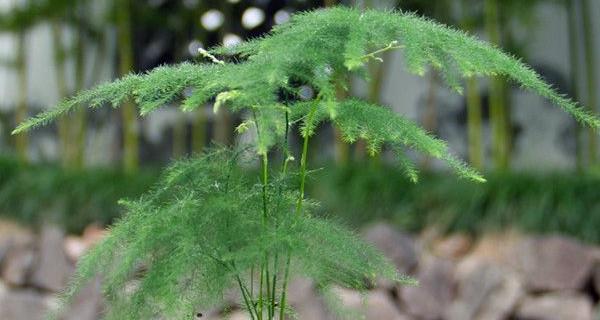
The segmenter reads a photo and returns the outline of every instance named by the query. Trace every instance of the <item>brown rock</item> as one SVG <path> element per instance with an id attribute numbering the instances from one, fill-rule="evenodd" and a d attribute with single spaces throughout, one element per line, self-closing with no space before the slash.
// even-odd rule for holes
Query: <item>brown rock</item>
<path id="1" fill-rule="evenodd" d="M 383 252 L 397 267 L 398 271 L 403 274 L 408 274 L 415 268 L 418 262 L 418 258 L 416 250 L 416 245 L 413 238 L 396 230 L 387 224 L 383 223 L 377 223 L 367 228 L 363 233 L 365 240 L 373 245 Z"/>
<path id="2" fill-rule="evenodd" d="M 13 247 L 29 247 L 33 245 L 34 241 L 34 237 L 32 233 L 28 230 L 14 223 L 2 220 L 0 220 L 0 264 L 2 263 L 3 259 Z"/>
<path id="3" fill-rule="evenodd" d="M 514 258 L 518 269 L 522 274 L 528 288 L 535 291 L 542 291 L 577 290 L 583 287 L 591 277 L 594 261 L 591 249 L 573 240 L 564 237 L 556 236 L 548 237 L 532 238 L 524 240 L 519 246 Z"/>
<path id="4" fill-rule="evenodd" d="M 343 306 L 349 310 L 341 310 L 341 312 L 348 312 L 353 316 L 341 317 L 344 318 L 360 319 L 361 316 L 366 319 L 407 320 L 411 319 L 401 312 L 399 308 L 395 305 L 390 295 L 385 291 L 381 290 L 377 290 L 370 292 L 363 296 L 360 292 L 342 288 L 336 288 L 334 291 L 339 297 Z"/>
<path id="5" fill-rule="evenodd" d="M 408 312 L 420 319 L 441 319 L 446 309 L 450 304 L 453 298 L 455 290 L 454 269 L 454 264 L 448 260 L 430 257 L 422 263 L 416 278 L 419 282 L 419 286 L 411 287 L 406 286 L 400 288 L 400 299 Z"/>
<path id="6" fill-rule="evenodd" d="M 21 286 L 25 285 L 28 276 L 31 270 L 35 256 L 33 249 L 30 247 L 13 246 L 6 255 L 2 269 L 1 274 L 2 277 L 7 284 L 11 286 Z"/>
<path id="7" fill-rule="evenodd" d="M 518 319 L 547 320 L 593 320 L 593 307 L 590 298 L 584 295 L 577 293 L 552 293 L 537 297 L 528 297 L 524 299 L 516 311 L 516 315 Z"/>
<path id="8" fill-rule="evenodd" d="M 82 237 L 84 241 L 88 246 L 89 247 L 94 245 L 101 241 L 106 236 L 107 232 L 107 230 L 95 224 L 91 224 L 85 228 Z"/>
<path id="9" fill-rule="evenodd" d="M 32 279 L 32 284 L 39 288 L 55 292 L 61 290 L 66 284 L 69 276 L 72 272 L 73 268 L 72 264 L 70 264 L 64 251 L 63 243 L 64 235 L 60 229 L 51 226 L 45 226 L 42 230 L 39 241 L 39 257 L 34 268 Z"/>
<path id="10" fill-rule="evenodd" d="M 473 245 L 471 237 L 467 235 L 463 234 L 455 234 L 445 238 L 441 239 L 434 242 L 432 249 L 434 255 L 445 258 L 456 260 L 461 258 L 465 256 L 471 249 Z"/>
<path id="11" fill-rule="evenodd" d="M 471 258 L 460 263 L 457 267 L 456 275 L 459 282 L 458 297 L 449 307 L 446 318 L 452 320 L 483 320 L 506 319 L 524 293 L 523 286 L 519 278 L 515 273 L 484 261 Z"/>
<path id="12" fill-rule="evenodd" d="M 482 262 L 487 262 L 491 264 L 506 266 L 511 266 L 513 262 L 516 249 L 521 242 L 523 238 L 520 234 L 511 232 L 505 233 L 484 235 L 477 243 L 469 255 L 464 259 L 477 261 L 477 263 Z"/>
<path id="13" fill-rule="evenodd" d="M 50 299 L 33 291 L 27 290 L 21 290 L 17 291 L 5 291 L 4 293 L 0 293 L 0 319 L 7 320 L 18 320 L 22 319 L 33 320 L 43 320 L 50 305 Z"/>
<path id="14" fill-rule="evenodd" d="M 86 227 L 81 237 L 75 236 L 67 236 L 64 243 L 64 249 L 68 257 L 71 261 L 75 262 L 84 254 L 91 248 L 103 239 L 106 235 L 107 231 L 96 225 L 94 224 Z"/>

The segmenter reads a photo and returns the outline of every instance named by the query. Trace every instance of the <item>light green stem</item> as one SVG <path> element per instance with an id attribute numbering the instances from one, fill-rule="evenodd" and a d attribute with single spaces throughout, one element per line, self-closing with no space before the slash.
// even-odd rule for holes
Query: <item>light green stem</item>
<path id="1" fill-rule="evenodd" d="M 305 183 L 307 170 L 307 158 L 310 135 L 309 129 L 307 128 L 303 135 L 304 135 L 303 145 L 300 166 L 300 192 L 296 207 L 296 215 L 299 216 L 302 211 L 302 206 L 304 198 Z M 280 305 L 280 320 L 285 320 L 285 310 L 287 301 L 287 290 L 289 279 L 289 275 L 291 259 L 290 253 L 288 253 L 284 274 L 282 290 L 282 295 Z M 308 124 L 312 124 L 313 119 L 317 110 L 319 99 L 317 99 L 314 104 L 308 116 L 307 121 Z"/>

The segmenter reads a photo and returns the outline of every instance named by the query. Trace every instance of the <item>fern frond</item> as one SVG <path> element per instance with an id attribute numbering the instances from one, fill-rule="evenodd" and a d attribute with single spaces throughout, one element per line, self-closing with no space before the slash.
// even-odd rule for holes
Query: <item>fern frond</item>
<path id="1" fill-rule="evenodd" d="M 269 204 L 270 219 L 267 225 L 262 218 L 262 187 L 253 184 L 240 170 L 238 161 L 250 161 L 247 153 L 241 154 L 226 150 L 219 150 L 196 159 L 183 160 L 170 167 L 153 190 L 137 200 L 122 202 L 128 212 L 123 219 L 113 226 L 108 237 L 81 259 L 74 279 L 64 297 L 67 302 L 86 283 L 98 275 L 102 276 L 108 303 L 105 319 L 142 319 L 163 316 L 175 318 L 189 318 L 197 309 L 214 307 L 223 301 L 224 294 L 235 285 L 238 276 L 247 282 L 251 269 L 264 261 L 264 252 L 290 252 L 293 266 L 298 272 L 325 286 L 336 284 L 364 290 L 369 282 L 381 277 L 397 281 L 408 281 L 396 274 L 396 268 L 380 253 L 347 230 L 327 221 L 312 217 L 308 214 L 297 215 L 293 212 L 298 193 L 291 192 L 284 186 L 272 186 L 272 197 L 279 197 Z M 307 205 L 305 211 L 313 206 Z"/>

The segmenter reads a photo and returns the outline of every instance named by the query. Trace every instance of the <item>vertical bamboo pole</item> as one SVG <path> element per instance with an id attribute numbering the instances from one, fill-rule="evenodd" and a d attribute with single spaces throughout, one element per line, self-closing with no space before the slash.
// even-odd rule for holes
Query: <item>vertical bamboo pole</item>
<path id="1" fill-rule="evenodd" d="M 482 102 L 477 79 L 475 77 L 471 77 L 466 80 L 465 87 L 467 119 L 468 156 L 470 164 L 479 170 L 484 170 L 483 136 L 482 115 Z M 468 9 L 470 5 L 468 0 L 463 0 L 461 4 L 462 16 L 462 20 L 460 24 L 463 29 L 468 32 L 473 32 L 473 24 L 468 21 L 469 17 L 469 13 Z"/>
<path id="2" fill-rule="evenodd" d="M 591 8 L 589 0 L 582 0 L 582 12 L 583 34 L 583 40 L 585 57 L 586 69 L 587 104 L 591 112 L 597 113 L 598 103 L 598 84 L 596 72 L 596 59 L 595 46 L 593 34 L 593 25 L 591 15 Z M 597 154 L 598 142 L 596 132 L 590 128 L 588 130 L 588 157 L 589 165 L 597 165 Z"/>
<path id="3" fill-rule="evenodd" d="M 16 66 L 18 80 L 18 92 L 15 119 L 16 125 L 26 120 L 28 113 L 28 90 L 27 75 L 26 54 L 27 56 L 26 47 L 26 34 L 24 31 L 20 31 L 17 35 L 17 47 L 15 64 Z M 28 148 L 29 140 L 27 134 L 20 134 L 15 136 L 15 147 L 18 158 L 24 162 L 28 162 Z"/>
<path id="4" fill-rule="evenodd" d="M 466 96 L 467 118 L 468 146 L 469 162 L 470 160 L 471 165 L 480 170 L 484 170 L 484 160 L 482 136 L 482 111 L 481 98 L 476 78 L 471 77 L 466 80 Z"/>
<path id="5" fill-rule="evenodd" d="M 566 8 L 568 21 L 569 43 L 570 82 L 570 86 L 572 89 L 573 98 L 576 100 L 580 100 L 579 80 L 580 76 L 579 69 L 579 56 L 580 42 L 578 28 L 577 9 L 575 0 L 568 0 L 564 2 Z M 584 166 L 583 147 L 582 134 L 583 128 L 577 121 L 575 134 L 576 144 L 576 167 L 578 171 L 582 171 Z"/>
<path id="6" fill-rule="evenodd" d="M 68 94 L 68 90 L 65 68 L 65 62 L 66 58 L 65 55 L 62 26 L 58 20 L 56 20 L 51 23 L 51 30 L 53 46 L 53 55 L 55 70 L 55 79 L 57 86 L 59 99 L 67 98 Z M 66 116 L 63 116 L 58 119 L 58 131 L 62 166 L 66 168 L 69 164 L 68 156 L 69 152 L 69 122 Z"/>
<path id="7" fill-rule="evenodd" d="M 435 134 L 437 130 L 437 100 L 438 78 L 438 74 L 436 70 L 432 68 L 429 72 L 428 83 L 429 86 L 426 99 L 425 110 L 423 116 L 423 126 L 427 131 Z M 422 162 L 422 166 L 426 169 L 430 168 L 431 162 L 431 157 L 425 156 Z"/>
<path id="8" fill-rule="evenodd" d="M 199 106 L 196 112 L 195 120 L 192 127 L 192 149 L 194 153 L 198 153 L 202 152 L 206 145 L 207 131 L 207 119 L 204 106 Z"/>
<path id="9" fill-rule="evenodd" d="M 118 31 L 118 47 L 120 61 L 119 68 L 120 75 L 124 76 L 131 72 L 134 68 L 134 55 L 131 16 L 131 4 L 130 0 L 115 0 L 116 8 Z M 124 170 L 128 172 L 132 172 L 137 170 L 139 166 L 139 147 L 138 124 L 135 107 L 132 101 L 126 101 L 122 107 L 123 133 L 123 162 Z"/>
<path id="10" fill-rule="evenodd" d="M 382 58 L 383 62 L 375 61 L 371 61 L 368 66 L 371 81 L 368 84 L 368 91 L 367 95 L 368 99 L 371 103 L 378 104 L 381 102 L 381 93 L 386 74 L 388 60 L 390 56 L 389 52 L 384 52 Z M 364 140 L 359 140 L 356 144 L 354 152 L 355 159 L 364 159 L 367 153 L 366 148 L 366 144 Z M 374 162 L 378 162 L 379 154 L 372 157 Z"/>
<path id="11" fill-rule="evenodd" d="M 499 170 L 507 170 L 509 165 L 508 138 L 508 130 L 505 89 L 501 78 L 497 77 L 490 78 L 490 122 L 492 126 L 492 148 L 495 167 Z M 496 45 L 500 45 L 501 39 L 500 29 L 499 6 L 498 0 L 485 0 L 485 28 L 490 41 Z"/>
<path id="12" fill-rule="evenodd" d="M 334 126 L 334 133 L 335 163 L 343 165 L 348 164 L 350 152 L 350 146 L 343 140 L 341 132 L 336 128 Z M 349 81 L 347 72 L 342 71 L 340 75 L 336 77 L 335 81 L 336 83 L 336 98 L 340 101 L 345 99 L 349 95 L 345 88 L 345 86 Z"/>
<path id="13" fill-rule="evenodd" d="M 86 143 L 86 131 L 87 127 L 86 120 L 86 108 L 80 108 L 74 114 L 72 130 L 72 136 L 74 140 L 71 153 L 71 166 L 78 168 L 82 168 L 84 165 L 84 159 Z M 75 50 L 75 91 L 78 92 L 84 89 L 85 85 L 85 56 L 86 50 L 83 26 L 77 24 Z M 77 11 L 77 15 L 81 17 L 84 14 L 82 6 L 75 9 Z"/>

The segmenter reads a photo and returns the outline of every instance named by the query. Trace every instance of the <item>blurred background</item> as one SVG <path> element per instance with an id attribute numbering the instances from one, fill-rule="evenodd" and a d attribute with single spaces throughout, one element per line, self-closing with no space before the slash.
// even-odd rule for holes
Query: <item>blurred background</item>
<path id="1" fill-rule="evenodd" d="M 134 105 L 74 112 L 59 122 L 24 135 L 10 136 L 10 131 L 25 118 L 52 107 L 73 93 L 130 73 L 144 72 L 160 65 L 199 60 L 198 49 L 222 45 L 229 46 L 267 33 L 273 26 L 287 22 L 295 12 L 337 5 L 416 12 L 491 42 L 528 63 L 559 91 L 599 112 L 600 70 L 600 0 L 365 0 L 361 1 L 265 0 L 0 0 L 0 220 L 0 272 L 8 285 L 54 291 L 60 289 L 60 284 L 44 284 L 44 276 L 36 275 L 44 261 L 43 244 L 54 236 L 67 253 L 85 247 L 122 213 L 116 202 L 122 197 L 135 197 L 151 186 L 165 164 L 201 151 L 212 143 L 231 144 L 241 138 L 233 133 L 241 118 L 224 110 L 214 115 L 211 104 L 196 113 L 180 113 L 173 104 L 143 118 L 137 116 Z M 449 142 L 452 151 L 486 174 L 488 184 L 475 184 L 450 175 L 442 163 L 414 154 L 424 174 L 419 184 L 409 183 L 386 153 L 371 159 L 360 142 L 351 146 L 341 143 L 332 128 L 322 127 L 319 141 L 313 144 L 314 168 L 327 168 L 315 174 L 309 186 L 311 196 L 322 202 L 322 213 L 358 229 L 407 234 L 420 249 L 425 244 L 466 245 L 466 252 L 496 251 L 498 243 L 512 243 L 514 233 L 549 240 L 537 245 L 574 252 L 584 245 L 586 261 L 598 261 L 600 239 L 600 166 L 598 134 L 581 127 L 557 107 L 499 78 L 467 79 L 462 97 L 445 87 L 435 70 L 420 78 L 404 71 L 402 51 L 386 54 L 384 63 L 373 63 L 369 69 L 371 83 L 351 78 L 349 85 L 352 94 L 393 108 Z M 522 286 L 537 293 L 551 291 L 556 301 L 574 301 L 576 310 L 592 310 L 600 292 L 600 267 L 589 267 L 575 286 L 529 288 L 526 280 Z M 517 301 L 505 315 L 492 317 L 470 315 L 453 319 L 546 318 L 537 314 L 517 314 Z M 7 256 L 25 233 L 24 247 L 31 247 L 31 258 L 20 252 L 16 268 Z M 420 310 L 408 310 L 408 315 L 420 319 L 452 318 L 447 314 L 422 315 Z M 564 251 L 550 249 L 560 253 L 549 263 L 575 277 L 576 270 L 558 265 Z M 431 270 L 413 266 L 405 270 L 417 274 Z M 562 296 L 564 290 L 578 292 L 576 298 Z M 395 292 L 400 300 L 415 293 Z M 486 246 L 485 238 L 503 234 Z M 0 301 L 0 319 L 12 319 L 4 313 Z M 461 300 L 458 288 L 450 301 Z M 12 269 L 17 278 L 5 280 Z"/>

